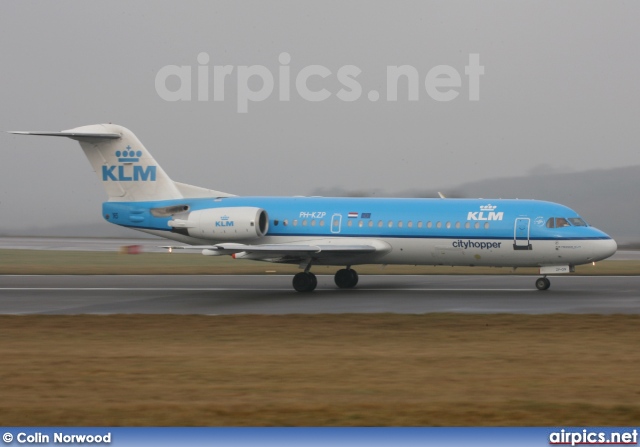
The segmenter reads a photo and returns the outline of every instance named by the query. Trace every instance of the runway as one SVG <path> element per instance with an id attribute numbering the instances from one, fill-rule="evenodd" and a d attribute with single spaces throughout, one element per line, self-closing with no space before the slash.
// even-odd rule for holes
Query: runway
<path id="1" fill-rule="evenodd" d="M 190 314 L 213 315 L 254 314 L 272 315 L 338 313 L 389 313 L 419 314 L 440 312 L 545 314 L 554 313 L 640 314 L 640 277 L 597 277 L 563 276 L 551 278 L 552 288 L 544 293 L 534 288 L 535 276 L 389 275 L 361 275 L 358 287 L 351 290 L 338 289 L 329 275 L 318 275 L 318 289 L 312 293 L 297 293 L 291 289 L 291 276 L 242 275 L 195 276 L 20 276 L 0 276 L 0 314 Z"/>
<path id="2" fill-rule="evenodd" d="M 140 247 L 141 251 L 146 253 L 155 252 L 164 253 L 168 250 L 159 247 L 166 245 L 170 242 L 165 239 L 155 238 L 116 238 L 72 237 L 4 237 L 0 236 L 0 249 L 52 250 L 55 251 L 110 251 L 117 252 L 121 247 L 135 245 Z M 640 250 L 618 250 L 609 260 L 640 260 Z"/>

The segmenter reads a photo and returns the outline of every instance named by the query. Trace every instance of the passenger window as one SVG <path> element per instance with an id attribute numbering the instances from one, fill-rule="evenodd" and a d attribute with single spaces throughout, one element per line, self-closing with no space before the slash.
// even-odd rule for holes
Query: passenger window
<path id="1" fill-rule="evenodd" d="M 274 221 L 274 226 L 278 226 L 279 222 L 278 218 L 277 220 L 276 218 Z"/>
<path id="2" fill-rule="evenodd" d="M 468 229 L 469 229 L 471 225 L 470 226 L 470 222 L 467 221 L 465 224 L 465 228 Z"/>
<path id="3" fill-rule="evenodd" d="M 358 222 L 358 226 L 360 227 L 363 227 L 364 222 L 361 220 Z"/>
<path id="4" fill-rule="evenodd" d="M 422 228 L 423 223 L 421 222 L 423 221 L 418 221 L 417 226 L 418 228 Z"/>
<path id="5" fill-rule="evenodd" d="M 378 223 L 378 227 L 382 227 L 383 226 L 383 222 L 381 219 Z"/>
<path id="6" fill-rule="evenodd" d="M 371 227 L 369 228 L 373 227 L 374 222 L 371 220 L 369 220 L 368 223 L 368 227 Z"/>
<path id="7" fill-rule="evenodd" d="M 326 221 L 322 220 L 321 220 L 319 224 L 320 226 L 324 226 L 326 224 L 324 222 Z"/>
<path id="8" fill-rule="evenodd" d="M 432 222 L 430 221 L 428 221 L 426 226 L 428 227 L 426 228 L 432 228 Z"/>
<path id="9" fill-rule="evenodd" d="M 302 226 L 307 226 L 307 221 L 306 219 L 302 221 Z"/>
<path id="10" fill-rule="evenodd" d="M 490 225 L 489 226 L 489 222 L 485 222 L 484 225 L 484 229 L 488 229 Z"/>
<path id="11" fill-rule="evenodd" d="M 436 228 L 441 228 L 442 225 L 440 221 L 439 220 L 436 224 Z"/>
<path id="12" fill-rule="evenodd" d="M 409 221 L 407 225 L 409 227 L 407 228 L 412 228 L 413 226 L 413 225 L 412 221 Z"/>
<path id="13" fill-rule="evenodd" d="M 475 222 L 474 227 L 475 229 L 479 229 L 480 228 L 480 224 L 479 222 Z"/>
<path id="14" fill-rule="evenodd" d="M 451 228 L 451 224 L 450 222 L 446 222 L 446 227 L 447 229 Z"/>
<path id="15" fill-rule="evenodd" d="M 288 225 L 288 220 L 286 219 L 284 220 L 283 221 L 283 225 L 286 226 Z"/>
<path id="16" fill-rule="evenodd" d="M 460 222 L 456 222 L 455 227 L 455 228 L 459 229 L 461 225 Z"/>
<path id="17" fill-rule="evenodd" d="M 293 226 L 297 226 L 298 222 L 297 218 L 296 220 L 295 218 L 293 221 Z"/>
<path id="18" fill-rule="evenodd" d="M 388 226 L 390 229 L 393 225 L 393 222 L 391 221 L 392 220 L 388 221 Z"/>
<path id="19" fill-rule="evenodd" d="M 353 221 L 351 220 L 349 220 L 347 224 L 348 227 L 351 227 L 353 225 Z"/>
<path id="20" fill-rule="evenodd" d="M 311 226 L 315 226 L 316 225 L 316 221 L 317 220 L 313 219 L 311 221 Z"/>
<path id="21" fill-rule="evenodd" d="M 401 228 L 403 227 L 403 223 L 402 221 L 398 221 L 398 227 Z"/>

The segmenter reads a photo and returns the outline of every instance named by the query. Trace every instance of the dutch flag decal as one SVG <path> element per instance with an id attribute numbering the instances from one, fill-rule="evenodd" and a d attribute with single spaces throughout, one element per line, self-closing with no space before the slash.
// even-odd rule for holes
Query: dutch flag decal
<path id="1" fill-rule="evenodd" d="M 358 212 L 349 212 L 348 214 L 348 218 L 357 218 L 359 214 Z"/>

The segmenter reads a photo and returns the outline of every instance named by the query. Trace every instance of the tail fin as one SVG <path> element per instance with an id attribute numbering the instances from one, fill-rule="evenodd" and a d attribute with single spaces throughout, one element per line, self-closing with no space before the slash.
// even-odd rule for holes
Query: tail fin
<path id="1" fill-rule="evenodd" d="M 80 127 L 60 132 L 10 132 L 16 134 L 55 136 L 61 136 L 78 140 L 85 154 L 102 183 L 111 201 L 135 201 L 179 199 L 184 197 L 176 185 L 168 176 L 133 133 L 127 128 L 112 124 L 99 124 Z"/>

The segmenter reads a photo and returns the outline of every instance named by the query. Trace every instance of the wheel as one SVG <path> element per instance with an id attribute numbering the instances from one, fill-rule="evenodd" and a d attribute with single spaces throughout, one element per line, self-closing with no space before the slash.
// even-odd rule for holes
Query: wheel
<path id="1" fill-rule="evenodd" d="M 310 292 L 314 290 L 317 285 L 317 278 L 313 273 L 309 272 L 301 272 L 295 275 L 294 275 L 292 283 L 295 290 L 299 292 Z"/>
<path id="2" fill-rule="evenodd" d="M 352 288 L 356 286 L 359 280 L 359 277 L 356 271 L 352 269 L 348 269 L 351 273 L 351 280 L 352 282 L 350 286 Z"/>
<path id="3" fill-rule="evenodd" d="M 317 287 L 318 281 L 316 275 L 310 272 L 308 272 L 308 275 L 310 275 L 312 282 L 311 286 L 309 291 L 313 291 Z"/>
<path id="4" fill-rule="evenodd" d="M 353 288 L 358 282 L 358 275 L 356 271 L 352 269 L 342 269 L 337 271 L 334 278 L 336 285 L 340 288 Z"/>
<path id="5" fill-rule="evenodd" d="M 336 285 L 340 288 L 351 288 L 352 276 L 349 269 L 341 269 L 336 272 L 334 279 Z"/>
<path id="6" fill-rule="evenodd" d="M 545 277 L 541 278 L 538 278 L 535 283 L 537 289 L 543 291 L 549 289 L 550 285 L 550 280 Z"/>

